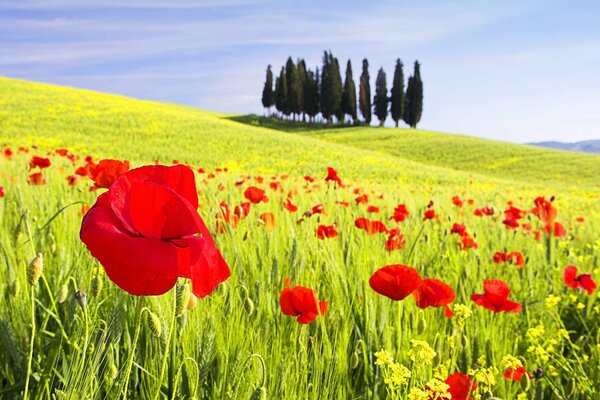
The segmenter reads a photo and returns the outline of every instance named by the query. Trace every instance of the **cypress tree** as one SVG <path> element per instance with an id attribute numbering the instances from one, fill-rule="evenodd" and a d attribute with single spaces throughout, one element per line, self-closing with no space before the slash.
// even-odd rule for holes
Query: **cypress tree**
<path id="1" fill-rule="evenodd" d="M 368 60 L 364 59 L 362 63 L 362 72 L 360 77 L 359 86 L 359 105 L 361 113 L 365 121 L 366 125 L 369 125 L 372 117 L 371 112 L 371 99 L 370 82 L 370 78 L 368 70 Z"/>
<path id="2" fill-rule="evenodd" d="M 294 122 L 295 120 L 296 114 L 299 114 L 301 105 L 299 101 L 299 79 L 298 81 L 296 66 L 293 61 L 291 57 L 289 57 L 286 63 L 285 69 L 286 83 L 286 97 L 287 107 L 289 111 L 292 114 Z"/>
<path id="3" fill-rule="evenodd" d="M 310 121 L 313 122 L 315 117 L 319 113 L 318 102 L 318 89 L 316 77 L 314 71 L 307 71 L 306 84 L 306 89 L 304 93 L 304 97 L 305 111 L 308 116 Z M 318 69 L 317 74 L 318 76 Z"/>
<path id="4" fill-rule="evenodd" d="M 375 95 L 373 100 L 374 112 L 380 122 L 380 126 L 383 126 L 388 114 L 388 103 L 387 90 L 386 75 L 382 67 L 380 69 L 377 76 L 376 83 Z"/>
<path id="5" fill-rule="evenodd" d="M 314 82 L 316 89 L 315 99 L 316 101 L 317 114 L 322 111 L 321 110 L 321 76 L 320 72 L 318 68 L 316 68 L 315 75 L 315 82 Z"/>
<path id="6" fill-rule="evenodd" d="M 391 116 L 395 123 L 395 126 L 398 127 L 398 122 L 403 118 L 405 101 L 404 87 L 403 65 L 400 59 L 397 59 L 394 75 L 393 81 L 393 85 L 391 91 L 391 105 L 390 109 L 391 113 Z"/>
<path id="7" fill-rule="evenodd" d="M 307 112 L 307 102 L 308 102 L 306 93 L 308 89 L 308 81 L 306 65 L 305 61 L 303 59 L 299 59 L 297 65 L 298 94 L 299 105 L 299 111 L 302 115 L 302 120 L 305 121 L 305 117 Z"/>
<path id="8" fill-rule="evenodd" d="M 287 102 L 287 88 L 285 68 L 282 66 L 280 74 L 276 81 L 275 98 L 275 102 L 277 110 L 286 116 L 290 114 L 289 108 Z"/>
<path id="9" fill-rule="evenodd" d="M 332 70 L 332 99 L 333 113 L 336 117 L 338 123 L 343 123 L 344 118 L 344 114 L 342 105 L 343 89 L 343 85 L 341 77 L 339 63 L 337 58 L 333 57 L 330 52 L 330 57 L 332 57 L 332 61 L 331 63 L 332 67 L 331 72 Z"/>
<path id="10" fill-rule="evenodd" d="M 344 114 L 349 116 L 353 122 L 357 118 L 356 93 L 354 79 L 353 81 L 351 62 L 352 61 L 348 60 L 346 69 L 346 73 L 343 91 L 342 106 Z"/>
<path id="11" fill-rule="evenodd" d="M 422 116 L 423 94 L 423 85 L 420 74 L 420 65 L 418 61 L 415 61 L 413 76 L 409 77 L 406 94 L 406 104 L 404 112 L 404 121 L 411 127 L 415 129 Z"/>
<path id="12" fill-rule="evenodd" d="M 271 65 L 268 65 L 266 73 L 266 78 L 265 83 L 262 94 L 262 105 L 269 110 L 274 104 L 273 80 L 273 75 L 271 69 Z"/>
<path id="13" fill-rule="evenodd" d="M 329 54 L 325 51 L 323 58 L 323 63 L 321 75 L 320 86 L 320 107 L 323 118 L 329 122 L 331 122 L 331 117 L 333 114 L 332 106 L 331 83 L 331 68 Z"/>

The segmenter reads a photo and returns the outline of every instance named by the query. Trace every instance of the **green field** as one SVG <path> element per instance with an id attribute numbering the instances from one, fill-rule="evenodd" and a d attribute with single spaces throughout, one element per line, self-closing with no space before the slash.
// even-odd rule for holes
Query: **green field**
<path id="1" fill-rule="evenodd" d="M 419 399 L 417 392 L 457 371 L 468 374 L 479 383 L 473 398 L 532 399 L 592 399 L 600 396 L 600 291 L 591 294 L 565 286 L 562 270 L 571 263 L 600 281 L 600 157 L 423 131 L 357 127 L 348 128 L 298 127 L 252 117 L 235 117 L 181 106 L 143 101 L 93 92 L 0 78 L 0 145 L 14 150 L 11 159 L 0 155 L 0 184 L 7 194 L 0 201 L 0 294 L 0 398 L 21 398 L 26 388 L 29 398 L 149 398 L 248 399 L 264 378 L 269 399 L 365 399 L 404 398 Z M 79 239 L 82 203 L 93 205 L 98 195 L 85 177 L 72 187 L 66 181 L 87 156 L 130 160 L 133 166 L 178 161 L 207 171 L 196 175 L 202 215 L 231 269 L 232 276 L 194 309 L 173 320 L 174 290 L 160 297 L 133 297 L 115 286 Z M 368 280 L 378 268 L 392 264 L 412 265 L 424 277 L 442 279 L 456 291 L 455 311 L 466 305 L 473 315 L 446 319 L 441 308 L 419 309 L 411 297 L 397 303 L 372 291 Z M 568 234 L 560 238 L 542 236 L 538 242 L 526 229 L 508 230 L 502 222 L 508 202 L 530 211 L 537 196 L 557 197 L 553 204 Z M 280 311 L 279 296 L 287 276 L 295 284 L 309 287 L 330 304 L 326 314 L 303 326 Z M 484 279 L 504 279 L 512 289 L 511 299 L 523 304 L 520 314 L 494 313 L 471 302 L 470 295 L 482 292 Z M 223 200 L 232 207 L 244 201 L 244 190 L 251 185 L 265 189 L 270 202 L 253 205 L 246 219 L 220 233 L 215 232 L 215 217 Z M 407 240 L 404 249 L 384 251 L 385 234 L 369 235 L 354 226 L 357 217 L 381 220 L 390 228 L 399 227 Z M 502 377 L 507 354 L 518 358 L 531 374 L 541 367 L 545 376 L 520 383 Z M 389 383 L 390 365 L 377 365 L 375 353 L 384 348 L 412 374 L 410 379 L 397 384 Z M 47 183 L 39 187 L 26 184 L 30 157 L 51 153 L 52 166 L 42 171 Z M 37 286 L 28 285 L 27 266 L 37 252 L 44 253 L 44 272 Z M 459 238 L 450 232 L 453 223 L 465 224 L 479 248 L 464 250 L 457 246 Z M 521 251 L 525 257 L 524 268 L 492 262 L 495 251 Z M 435 358 L 411 353 L 411 339 L 426 341 L 436 352 Z M 315 233 L 319 224 L 334 225 L 340 236 L 319 241 Z M 411 215 L 402 223 L 389 221 L 397 204 L 405 203 Z M 341 188 L 324 181 L 328 165 L 336 168 L 345 185 Z M 71 296 L 78 288 L 87 292 L 87 313 L 83 313 Z M 161 337 L 153 336 L 145 306 L 161 320 Z M 53 153 L 56 148 L 66 148 L 79 156 L 75 164 Z M 273 213 L 277 225 L 270 231 L 259 218 L 262 213 Z M 291 213 L 281 205 L 291 191 L 299 211 Z M 536 232 L 543 224 L 530 212 L 522 219 Z M 439 216 L 438 220 L 422 221 L 429 200 Z M 367 213 L 367 205 L 354 203 L 360 193 L 381 212 Z M 487 205 L 494 210 L 492 217 L 476 217 L 472 211 Z M 315 204 L 324 204 L 325 213 L 302 218 Z M 464 200 L 462 207 L 452 204 L 454 195 Z M 58 302 L 66 285 L 69 300 Z M 309 185 L 302 177 L 312 175 L 316 180 Z M 265 371 L 253 354 L 264 358 Z"/>

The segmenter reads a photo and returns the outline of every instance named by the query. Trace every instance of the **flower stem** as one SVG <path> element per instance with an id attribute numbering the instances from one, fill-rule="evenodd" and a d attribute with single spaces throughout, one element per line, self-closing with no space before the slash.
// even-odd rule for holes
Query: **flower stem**
<path id="1" fill-rule="evenodd" d="M 128 398 L 127 393 L 129 378 L 131 371 L 135 354 L 136 349 L 141 329 L 142 321 L 142 315 L 144 310 L 142 307 L 144 297 L 143 296 L 137 299 L 136 311 L 135 313 L 137 320 L 133 343 L 129 353 L 125 372 L 121 386 L 120 392 L 123 399 Z"/>
<path id="2" fill-rule="evenodd" d="M 165 349 L 162 360 L 161 365 L 159 376 L 157 389 L 154 398 L 155 400 L 159 398 L 161 392 L 162 386 L 162 381 L 163 381 L 166 368 L 169 351 L 168 352 L 176 321 L 176 312 L 177 296 L 176 289 L 173 289 L 172 315 L 169 328 L 169 332 L 166 340 Z"/>
<path id="3" fill-rule="evenodd" d="M 30 345 L 30 350 L 29 352 L 27 370 L 25 384 L 23 399 L 26 400 L 28 399 L 29 382 L 32 371 L 32 366 L 33 352 L 35 336 L 36 329 L 35 322 L 35 286 L 31 284 L 30 288 L 31 292 L 31 315 L 32 327 Z"/>

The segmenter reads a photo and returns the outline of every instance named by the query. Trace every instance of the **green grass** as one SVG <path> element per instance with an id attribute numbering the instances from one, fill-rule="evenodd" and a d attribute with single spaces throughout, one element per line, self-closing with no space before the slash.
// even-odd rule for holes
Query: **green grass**
<path id="1" fill-rule="evenodd" d="M 530 164 L 526 176 L 518 177 L 498 168 L 492 176 L 480 170 L 460 170 L 449 164 L 429 165 L 417 156 L 382 153 L 379 148 L 363 149 L 350 139 L 362 130 L 374 135 L 401 134 L 397 131 L 359 128 L 289 133 L 239 123 L 219 114 L 184 107 L 0 78 L 0 141 L 16 151 L 11 161 L 0 155 L 0 183 L 7 195 L 0 199 L 0 323 L 0 398 L 20 398 L 28 381 L 30 398 L 118 398 L 126 381 L 128 398 L 158 398 L 248 399 L 263 375 L 254 353 L 265 359 L 266 390 L 273 399 L 393 399 L 383 377 L 385 369 L 375 364 L 375 352 L 384 348 L 412 372 L 412 380 L 393 390 L 397 398 L 406 398 L 409 389 L 423 389 L 432 378 L 458 371 L 480 376 L 478 396 L 483 394 L 490 378 L 495 397 L 516 399 L 521 385 L 502 378 L 502 358 L 508 354 L 523 357 L 530 372 L 543 367 L 546 377 L 532 381 L 526 399 L 597 399 L 600 379 L 600 297 L 565 287 L 561 271 L 570 263 L 600 279 L 600 206 L 597 188 L 588 178 L 595 159 L 589 158 L 580 170 L 570 166 L 573 179 L 531 182 L 531 177 L 557 170 L 547 161 Z M 70 206 L 52 219 L 61 208 L 75 202 L 94 203 L 99 192 L 89 192 L 90 181 L 68 187 L 66 178 L 77 166 L 53 154 L 44 187 L 27 185 L 27 164 L 32 154 L 42 154 L 64 146 L 83 156 L 126 158 L 136 165 L 176 159 L 215 174 L 214 179 L 197 173 L 201 215 L 212 230 L 221 200 L 233 205 L 244 201 L 243 192 L 250 184 L 265 188 L 271 201 L 254 206 L 240 225 L 214 237 L 232 270 L 232 278 L 176 321 L 174 339 L 168 347 L 165 338 L 171 324 L 173 291 L 161 297 L 134 298 L 115 286 L 79 240 L 80 203 Z M 367 281 L 376 268 L 396 263 L 412 265 L 425 277 L 441 278 L 456 290 L 456 303 L 466 304 L 474 314 L 463 322 L 444 318 L 441 308 L 418 309 L 412 297 L 396 303 L 373 292 Z M 530 210 L 537 195 L 557 196 L 558 219 L 566 226 L 568 237 L 549 240 L 553 250 L 549 258 L 546 241 L 535 241 L 532 234 L 504 229 L 501 213 L 510 199 L 519 207 Z M 281 313 L 278 302 L 284 278 L 316 290 L 319 298 L 329 302 L 329 311 L 312 324 L 302 326 Z M 525 305 L 521 314 L 495 314 L 470 302 L 470 294 L 481 293 L 483 279 L 505 279 L 512 289 L 511 298 Z M 355 218 L 364 215 L 400 227 L 408 242 L 404 250 L 384 252 L 385 235 L 369 236 L 354 227 Z M 427 341 L 438 353 L 432 364 L 408 358 L 412 338 Z M 457 247 L 457 236 L 448 233 L 454 222 L 464 223 L 480 247 L 465 252 Z M 527 261 L 523 269 L 492 263 L 493 253 L 507 250 L 524 252 Z M 27 284 L 26 267 L 38 250 L 44 254 L 45 270 L 36 288 Z M 322 181 L 328 164 L 337 168 L 346 186 L 340 189 Z M 382 212 L 368 215 L 365 205 L 354 205 L 355 190 L 360 188 Z M 314 236 L 318 224 L 335 224 L 340 236 L 321 241 Z M 388 219 L 400 201 L 412 212 L 406 222 L 397 225 Z M 150 332 L 145 306 L 161 319 L 163 335 L 158 339 Z M 87 315 L 80 310 L 72 296 L 77 288 L 87 292 Z M 292 190 L 300 211 L 290 214 L 280 203 Z M 422 213 L 432 198 L 440 220 L 423 222 Z M 268 232 L 258 219 L 265 211 L 275 214 L 276 228 Z M 320 202 L 327 213 L 300 220 L 302 213 Z M 474 207 L 494 206 L 495 217 L 474 217 Z M 513 146 L 483 141 L 492 154 Z M 473 198 L 474 205 L 453 206 L 451 197 Z M 556 309 L 544 303 L 550 293 L 561 298 Z M 24 155 L 15 149 L 35 143 L 41 147 Z M 529 328 L 544 325 L 542 336 L 526 335 Z M 65 284 L 70 297 L 63 304 L 56 301 Z M 524 219 L 538 230 L 542 224 L 530 213 Z M 456 138 L 453 149 L 479 140 Z M 164 355 L 168 355 L 164 380 L 158 380 Z M 268 189 L 270 181 L 281 182 L 283 192 Z M 304 174 L 317 176 L 314 186 L 305 184 Z M 536 160 L 537 150 L 523 147 L 522 152 Z M 344 143 L 329 143 L 329 139 L 350 135 Z M 441 154 L 447 149 L 431 145 L 431 154 Z M 566 339 L 557 334 L 564 327 L 571 333 Z M 342 200 L 352 203 L 348 209 L 335 203 Z M 141 332 L 135 350 L 133 344 L 137 328 Z M 230 172 L 212 171 L 226 165 Z M 242 187 L 234 184 L 245 176 Z"/>

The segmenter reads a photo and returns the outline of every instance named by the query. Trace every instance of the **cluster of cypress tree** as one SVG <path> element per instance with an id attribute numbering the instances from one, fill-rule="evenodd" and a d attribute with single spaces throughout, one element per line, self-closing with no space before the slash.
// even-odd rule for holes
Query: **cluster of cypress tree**
<path id="1" fill-rule="evenodd" d="M 326 51 L 323 57 L 323 66 L 313 71 L 307 68 L 304 59 L 298 59 L 295 64 L 290 56 L 273 83 L 273 74 L 270 64 L 267 68 L 266 79 L 262 95 L 262 105 L 269 110 L 275 105 L 279 117 L 305 121 L 315 122 L 319 114 L 328 123 L 333 123 L 334 119 L 342 125 L 348 121 L 355 124 L 362 123 L 358 118 L 356 90 L 350 59 L 347 63 L 344 82 L 342 83 L 338 59 Z M 423 85 L 420 74 L 420 63 L 415 61 L 413 75 L 409 77 L 405 91 L 403 65 L 399 58 L 396 63 L 391 91 L 389 97 L 385 71 L 380 67 L 375 84 L 375 96 L 371 99 L 369 67 L 368 59 L 362 61 L 362 71 L 359 82 L 358 106 L 365 125 L 370 125 L 373 112 L 382 127 L 389 113 L 397 126 L 401 119 L 415 129 L 422 116 L 423 94 Z"/>

